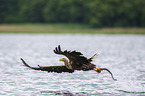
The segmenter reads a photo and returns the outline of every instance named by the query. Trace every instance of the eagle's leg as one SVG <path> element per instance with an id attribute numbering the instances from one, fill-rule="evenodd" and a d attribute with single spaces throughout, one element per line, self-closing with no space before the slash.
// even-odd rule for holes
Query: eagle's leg
<path id="1" fill-rule="evenodd" d="M 98 73 L 101 73 L 102 69 L 103 68 L 97 68 L 97 66 L 94 70 Z"/>

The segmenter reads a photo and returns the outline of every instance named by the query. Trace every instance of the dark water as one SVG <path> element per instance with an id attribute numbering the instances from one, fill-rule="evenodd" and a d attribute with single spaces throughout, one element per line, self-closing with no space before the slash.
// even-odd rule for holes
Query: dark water
<path id="1" fill-rule="evenodd" d="M 9 96 L 24 96 L 22 95 L 29 96 L 51 96 L 49 95 L 56 96 L 54 95 L 61 96 L 93 96 L 97 95 L 101 96 L 108 95 L 108 96 L 119 95 L 135 96 L 136 95 L 141 96 L 145 96 L 145 35 L 68 35 L 70 34 L 64 35 L 65 34 L 59 35 L 41 34 L 37 35 L 17 34 L 0 34 L 0 95 Z M 57 55 L 53 53 L 53 49 L 58 45 L 62 45 L 62 49 L 67 49 L 81 51 L 85 56 L 90 57 L 96 53 L 100 54 L 98 59 L 97 57 L 93 62 L 99 67 L 105 67 L 112 71 L 115 78 L 119 81 L 113 81 L 109 74 L 104 71 L 99 74 L 94 71 L 76 71 L 72 74 L 68 73 L 56 74 L 58 73 L 50 73 L 39 71 L 32 70 L 22 65 L 20 58 L 23 58 L 26 62 L 32 66 L 42 65 L 58 65 L 64 63 L 57 61 L 64 56 Z"/>

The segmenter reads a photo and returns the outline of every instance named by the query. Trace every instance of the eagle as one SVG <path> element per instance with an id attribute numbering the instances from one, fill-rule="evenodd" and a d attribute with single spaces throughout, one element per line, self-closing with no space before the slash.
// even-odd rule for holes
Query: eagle
<path id="1" fill-rule="evenodd" d="M 22 58 L 19 58 L 23 61 L 22 62 L 25 66 L 35 70 L 38 70 L 50 72 L 55 72 L 59 73 L 66 72 L 72 73 L 76 70 L 81 70 L 86 71 L 93 70 L 97 72 L 97 73 L 101 73 L 101 71 L 105 70 L 109 72 L 111 74 L 112 78 L 112 79 L 116 81 L 118 79 L 114 79 L 113 75 L 110 70 L 109 70 L 106 68 L 100 68 L 96 67 L 96 65 L 92 63 L 93 59 L 97 58 L 98 54 L 93 55 L 91 58 L 88 58 L 84 56 L 83 55 L 81 52 L 78 52 L 74 50 L 75 51 L 70 51 L 66 50 L 62 51 L 60 45 L 57 46 L 59 47 L 57 47 L 53 50 L 55 54 L 62 55 L 66 56 L 68 58 L 60 58 L 59 61 L 63 61 L 65 63 L 62 65 L 46 66 L 42 66 L 38 65 L 38 67 L 32 67 L 25 62 Z"/>

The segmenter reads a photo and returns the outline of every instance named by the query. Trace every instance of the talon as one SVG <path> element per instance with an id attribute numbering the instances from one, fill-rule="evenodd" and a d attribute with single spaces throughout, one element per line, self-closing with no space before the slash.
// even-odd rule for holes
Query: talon
<path id="1" fill-rule="evenodd" d="M 118 80 L 114 78 L 112 73 L 111 72 L 111 71 L 106 68 L 97 68 L 96 66 L 96 69 L 94 69 L 97 73 L 101 73 L 101 71 L 105 70 L 109 72 L 110 73 L 113 80 L 116 81 Z"/>
<path id="2" fill-rule="evenodd" d="M 102 70 L 101 70 L 101 68 L 98 68 L 96 67 L 96 69 L 94 69 L 97 73 L 101 73 Z M 96 69 L 97 69 L 97 70 Z"/>

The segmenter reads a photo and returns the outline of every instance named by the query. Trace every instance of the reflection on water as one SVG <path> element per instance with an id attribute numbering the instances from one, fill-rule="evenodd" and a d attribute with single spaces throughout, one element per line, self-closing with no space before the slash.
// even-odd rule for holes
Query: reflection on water
<path id="1" fill-rule="evenodd" d="M 133 92 L 121 90 L 118 90 L 118 91 L 126 93 L 135 93 L 136 94 L 145 93 L 145 92 Z"/>
<path id="2" fill-rule="evenodd" d="M 64 34 L 60 35 L 46 34 L 33 35 L 21 34 L 1 34 L 0 37 L 0 81 L 0 95 L 44 95 L 77 96 L 85 95 L 83 96 L 95 95 L 145 95 L 145 51 L 145 36 L 143 35 L 83 35 L 78 35 Z M 29 69 L 22 65 L 20 58 L 24 58 L 29 65 L 33 66 L 37 66 L 38 64 L 42 66 L 47 65 L 55 65 L 62 64 L 62 62 L 57 61 L 64 56 L 57 55 L 53 53 L 53 49 L 60 44 L 63 50 L 65 49 L 76 50 L 82 52 L 85 56 L 90 57 L 96 53 L 99 54 L 98 58 L 93 61 L 98 67 L 105 67 L 109 69 L 114 75 L 117 81 L 113 81 L 108 72 L 102 71 L 102 73 L 98 74 L 94 71 L 76 71 L 72 74 L 68 73 L 56 74 L 58 73 L 49 73 L 41 71 L 37 71 Z"/>
<path id="3" fill-rule="evenodd" d="M 41 91 L 41 94 L 53 95 L 57 95 L 70 96 L 74 96 L 79 95 L 80 96 L 85 95 L 86 96 L 87 95 L 88 96 L 92 94 L 85 92 L 72 93 L 69 91 L 51 91 L 47 90 L 49 91 Z"/>

